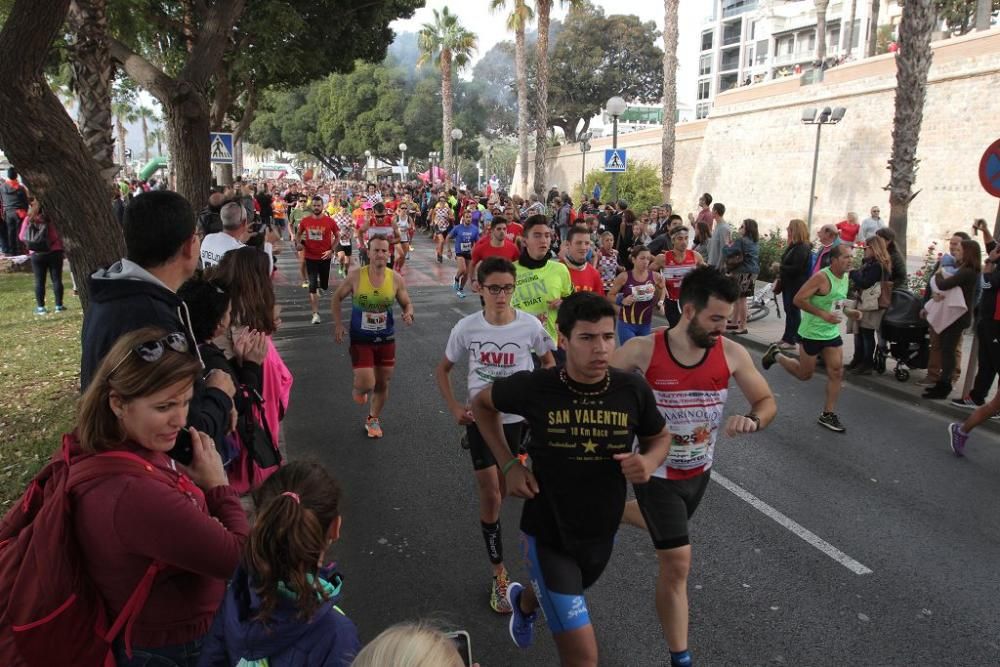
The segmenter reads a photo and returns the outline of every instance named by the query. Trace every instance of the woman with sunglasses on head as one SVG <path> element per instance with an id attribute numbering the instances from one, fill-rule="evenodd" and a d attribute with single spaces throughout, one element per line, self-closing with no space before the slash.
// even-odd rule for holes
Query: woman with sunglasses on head
<path id="1" fill-rule="evenodd" d="M 183 333 L 149 327 L 124 334 L 105 356 L 79 404 L 75 431 L 67 437 L 72 463 L 92 453 L 112 452 L 136 462 L 136 474 L 110 474 L 83 481 L 73 487 L 73 524 L 86 572 L 106 606 L 109 618 L 117 618 L 141 582 L 151 586 L 145 603 L 123 634 L 115 638 L 114 651 L 118 666 L 158 664 L 164 667 L 195 667 L 200 649 L 250 530 L 237 494 L 230 486 L 214 443 L 207 435 L 185 427 L 194 384 L 202 370 Z"/>

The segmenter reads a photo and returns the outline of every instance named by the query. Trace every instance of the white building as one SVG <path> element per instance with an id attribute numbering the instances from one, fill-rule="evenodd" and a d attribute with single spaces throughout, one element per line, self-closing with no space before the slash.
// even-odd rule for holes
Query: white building
<path id="1" fill-rule="evenodd" d="M 704 119 L 709 113 L 716 95 L 734 87 L 794 74 L 810 69 L 816 61 L 816 10 L 814 0 L 708 0 L 709 8 L 702 27 L 699 58 L 695 117 Z M 839 59 L 848 53 L 848 21 L 853 6 L 855 18 L 850 50 L 852 58 L 862 58 L 871 30 L 871 0 L 830 0 L 826 16 L 826 50 L 828 59 Z M 898 25 L 901 9 L 896 0 L 879 0 L 881 5 L 878 17 L 879 26 Z"/>

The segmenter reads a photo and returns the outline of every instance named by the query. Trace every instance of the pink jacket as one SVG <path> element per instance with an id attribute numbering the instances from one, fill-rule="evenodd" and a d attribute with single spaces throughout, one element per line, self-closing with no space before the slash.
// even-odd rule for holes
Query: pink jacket
<path id="1" fill-rule="evenodd" d="M 50 252 L 63 251 L 64 249 L 61 239 L 54 223 L 44 216 L 40 215 L 41 221 L 47 224 L 47 229 Z M 22 221 L 19 236 L 19 241 L 26 242 L 26 229 L 33 219 L 33 215 L 27 215 Z M 29 254 L 35 254 L 35 251 L 29 250 Z"/>

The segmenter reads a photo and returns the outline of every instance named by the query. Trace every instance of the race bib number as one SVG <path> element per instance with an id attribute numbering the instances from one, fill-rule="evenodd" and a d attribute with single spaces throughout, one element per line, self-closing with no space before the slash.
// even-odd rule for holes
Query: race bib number
<path id="1" fill-rule="evenodd" d="M 460 248 L 462 252 L 468 252 L 471 250 L 471 246 L 472 246 L 471 242 L 461 242 L 460 244 Z"/>
<path id="2" fill-rule="evenodd" d="M 382 331 L 387 328 L 388 316 L 388 312 L 370 312 L 366 311 L 362 313 L 361 329 L 364 331 L 369 331 L 373 332 Z"/>
<path id="3" fill-rule="evenodd" d="M 307 238 L 312 241 L 322 241 L 324 236 L 323 229 L 319 228 L 311 228 L 307 228 Z"/>
<path id="4" fill-rule="evenodd" d="M 409 237 L 407 233 L 401 231 L 400 234 L 400 242 L 403 243 L 408 243 L 409 241 Z"/>
<path id="5" fill-rule="evenodd" d="M 643 285 L 636 285 L 632 286 L 632 293 L 635 301 L 640 302 L 650 301 L 654 298 L 655 292 L 655 286 L 652 284 L 645 284 Z"/>

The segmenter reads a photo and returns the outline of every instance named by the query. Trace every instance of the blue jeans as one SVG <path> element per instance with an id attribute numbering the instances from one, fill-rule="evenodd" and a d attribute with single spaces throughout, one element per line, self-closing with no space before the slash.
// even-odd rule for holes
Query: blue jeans
<path id="1" fill-rule="evenodd" d="M 797 290 L 788 289 L 793 286 L 786 286 L 782 292 L 782 299 L 785 309 L 785 326 L 782 341 L 795 345 L 799 340 L 798 331 L 801 321 L 801 311 L 793 302 Z"/>
<path id="2" fill-rule="evenodd" d="M 114 653 L 117 667 L 197 667 L 202 646 L 202 639 L 200 638 L 184 644 L 152 648 L 145 648 L 133 647 L 131 660 L 127 657 L 123 640 L 117 640 L 114 645 Z"/>
<path id="3" fill-rule="evenodd" d="M 624 344 L 633 337 L 649 335 L 651 331 L 651 323 L 639 324 L 631 324 L 619 320 L 617 323 L 618 327 L 617 331 L 618 341 L 620 346 Z"/>

